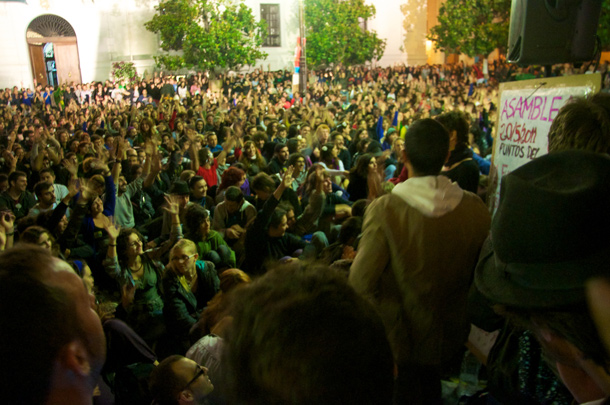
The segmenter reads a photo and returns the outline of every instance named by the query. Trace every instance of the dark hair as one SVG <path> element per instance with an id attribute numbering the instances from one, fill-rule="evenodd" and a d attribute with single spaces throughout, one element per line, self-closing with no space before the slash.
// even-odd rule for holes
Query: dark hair
<path id="1" fill-rule="evenodd" d="M 548 136 L 549 141 L 548 146 L 549 152 L 571 149 L 581 149 L 599 153 L 610 153 L 610 94 L 599 93 L 589 98 L 575 98 L 562 107 L 551 125 Z"/>
<path id="2" fill-rule="evenodd" d="M 441 123 L 447 130 L 450 135 L 452 131 L 456 131 L 456 144 L 464 144 L 468 142 L 469 124 L 470 121 L 467 114 L 460 111 L 455 110 L 450 112 L 442 114 L 436 117 L 435 116 L 435 120 Z"/>
<path id="3" fill-rule="evenodd" d="M 288 146 L 287 144 L 277 143 L 274 147 L 274 154 L 275 154 L 279 153 L 282 149 L 287 148 L 288 148 Z"/>
<path id="4" fill-rule="evenodd" d="M 325 179 L 331 176 L 329 174 L 320 164 L 316 163 L 311 166 L 308 170 L 308 173 L 303 187 L 305 196 L 309 196 L 316 188 L 317 178 L 316 173 L 316 169 L 319 167 L 323 169 L 322 175 Z"/>
<path id="5" fill-rule="evenodd" d="M 261 154 L 255 143 L 252 141 L 246 141 L 241 149 L 242 153 L 240 157 L 240 162 L 245 166 L 245 170 L 248 170 L 253 163 L 251 159 L 246 158 L 244 152 L 247 147 L 252 146 L 255 151 L 256 159 L 253 161 L 260 167 L 258 168 L 262 168 L 267 164 L 264 158 Z"/>
<path id="6" fill-rule="evenodd" d="M 125 228 L 121 230 L 121 231 L 116 241 L 117 247 L 117 257 L 119 262 L 123 267 L 127 265 L 127 258 L 126 254 L 129 247 L 128 244 L 128 239 L 131 234 L 136 234 L 144 244 L 146 240 L 142 234 L 134 228 Z M 146 255 L 142 255 L 143 261 L 146 256 Z"/>
<path id="7" fill-rule="evenodd" d="M 362 222 L 363 222 L 361 217 L 351 217 L 344 221 L 339 232 L 338 241 L 343 244 L 347 243 L 350 239 L 358 237 L 361 232 L 362 226 Z"/>
<path id="8" fill-rule="evenodd" d="M 268 141 L 268 137 L 267 136 L 264 132 L 260 131 L 256 132 L 252 138 L 254 142 L 259 142 L 257 141 L 263 140 L 266 142 Z"/>
<path id="9" fill-rule="evenodd" d="M 292 123 L 292 124 L 288 129 L 288 133 L 287 138 L 289 139 L 294 138 L 298 135 L 300 128 L 300 123 L 296 122 L 297 123 Z"/>
<path id="10" fill-rule="evenodd" d="M 55 177 L 55 173 L 53 169 L 49 167 L 47 168 L 43 168 L 43 169 L 39 171 L 39 175 L 41 175 L 45 173 L 49 173 L 53 176 Z"/>
<path id="11" fill-rule="evenodd" d="M 210 152 L 209 148 L 205 147 L 201 148 L 198 153 L 199 162 L 200 166 L 202 166 L 207 163 L 210 158 L 209 156 Z M 213 159 L 212 162 L 210 163 L 213 163 Z"/>
<path id="12" fill-rule="evenodd" d="M 413 123 L 409 128 L 405 136 L 405 152 L 409 161 L 417 175 L 438 175 L 447 157 L 449 150 L 449 134 L 446 128 L 436 120 L 432 119 L 421 119 Z"/>
<path id="13" fill-rule="evenodd" d="M 341 403 L 352 404 L 391 404 L 393 381 L 393 359 L 383 324 L 371 304 L 357 294 L 345 281 L 345 277 L 327 268 L 310 268 L 303 270 L 292 267 L 273 269 L 254 282 L 235 291 L 232 311 L 233 321 L 227 335 L 225 357 L 230 392 L 235 396 L 229 403 L 275 404 L 288 403 L 295 405 Z M 363 379 L 362 370 L 375 370 Z"/>
<path id="14" fill-rule="evenodd" d="M 202 223 L 210 217 L 209 211 L 198 204 L 193 204 L 189 206 L 188 205 L 185 215 L 184 223 L 186 230 L 185 234 L 186 238 L 191 240 L 196 243 L 201 240 L 200 227 Z"/>
<path id="15" fill-rule="evenodd" d="M 279 226 L 282 222 L 282 218 L 287 215 L 287 211 L 281 208 L 277 207 L 272 214 L 269 221 L 269 225 L 270 229 L 271 227 L 275 228 Z"/>
<path id="16" fill-rule="evenodd" d="M 295 212 L 294 211 L 294 208 L 292 204 L 288 201 L 282 201 L 277 207 L 283 210 L 287 213 L 291 211 Z"/>
<path id="17" fill-rule="evenodd" d="M 191 177 L 188 183 L 189 189 L 193 189 L 198 182 L 202 180 L 206 180 L 202 177 L 203 176 L 195 175 Z"/>
<path id="18" fill-rule="evenodd" d="M 242 202 L 244 198 L 244 196 L 240 188 L 239 188 L 235 186 L 230 186 L 225 193 L 225 200 L 233 202 Z"/>
<path id="19" fill-rule="evenodd" d="M 223 173 L 221 177 L 221 182 L 218 188 L 218 191 L 222 190 L 231 186 L 234 186 L 241 181 L 246 172 L 238 168 L 234 167 L 228 167 Z"/>
<path id="20" fill-rule="evenodd" d="M 50 231 L 45 228 L 37 225 L 33 225 L 26 228 L 20 235 L 20 242 L 25 243 L 37 245 L 39 240 L 40 236 L 44 234 L 48 234 L 50 239 L 52 243 L 54 243 L 54 239 Z"/>
<path id="21" fill-rule="evenodd" d="M 260 172 L 253 179 L 251 183 L 251 189 L 256 191 L 256 190 L 268 192 L 273 192 L 276 186 L 275 182 L 268 174 Z"/>
<path id="22" fill-rule="evenodd" d="M 369 137 L 357 140 L 357 144 L 356 148 L 358 152 L 364 152 L 372 141 Z"/>
<path id="23" fill-rule="evenodd" d="M 45 181 L 39 181 L 34 187 L 34 192 L 38 199 L 40 199 L 41 194 L 46 191 L 50 188 L 53 187 L 53 184 L 49 182 Z"/>
<path id="24" fill-rule="evenodd" d="M 22 171 L 15 171 L 11 173 L 10 173 L 8 177 L 9 185 L 14 182 L 15 182 L 21 177 L 27 177 L 26 173 Z"/>
<path id="25" fill-rule="evenodd" d="M 367 207 L 368 207 L 369 203 L 369 201 L 365 199 L 360 199 L 356 201 L 355 201 L 352 206 L 352 216 L 363 217 Z"/>
<path id="26" fill-rule="evenodd" d="M 47 274 L 55 261 L 46 250 L 36 246 L 26 245 L 18 245 L 13 248 L 0 253 L 0 357 L 2 361 L 0 376 L 2 382 L 0 392 L 3 401 L 10 403 L 44 403 L 51 387 L 51 379 L 57 356 L 62 348 L 81 334 L 78 328 L 78 319 L 75 302 L 68 295 L 64 289 L 56 285 L 49 285 L 45 282 L 51 279 L 52 275 Z"/>
<path id="27" fill-rule="evenodd" d="M 335 164 L 333 155 L 332 157 L 332 152 L 335 146 L 333 142 L 327 142 L 327 143 L 323 145 L 320 149 L 320 155 L 321 161 L 327 164 L 327 166 L 330 164 Z M 336 167 L 329 167 L 329 169 L 336 169 Z"/>
<path id="28" fill-rule="evenodd" d="M 303 154 L 296 152 L 298 153 L 294 153 L 290 154 L 288 161 L 288 166 L 293 166 L 295 165 L 297 160 L 300 159 L 305 159 L 305 156 L 304 158 Z"/>
<path id="29" fill-rule="evenodd" d="M 277 120 L 273 119 L 268 122 L 267 127 L 266 133 L 269 138 L 273 135 L 272 128 L 275 123 L 276 127 L 276 132 L 279 132 L 279 123 Z"/>
<path id="30" fill-rule="evenodd" d="M 375 157 L 371 154 L 366 153 L 359 156 L 356 160 L 354 167 L 351 169 L 350 174 L 353 175 L 355 174 L 365 179 L 367 178 L 369 169 L 368 166 L 371 160 Z"/>
<path id="31" fill-rule="evenodd" d="M 182 355 L 171 355 L 160 362 L 158 366 L 154 368 L 149 378 L 149 387 L 152 397 L 153 395 L 155 405 L 175 405 L 179 404 L 178 399 L 181 390 L 186 383 L 183 379 L 178 376 L 173 369 L 173 364 L 184 358 Z"/>
<path id="32" fill-rule="evenodd" d="M 289 149 L 289 152 L 290 156 L 298 152 L 298 138 L 291 138 L 293 139 L 288 139 L 288 141 L 286 143 Z"/>

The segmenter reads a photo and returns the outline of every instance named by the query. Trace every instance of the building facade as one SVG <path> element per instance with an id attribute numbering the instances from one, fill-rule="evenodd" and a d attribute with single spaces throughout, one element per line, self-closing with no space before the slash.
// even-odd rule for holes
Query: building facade
<path id="1" fill-rule="evenodd" d="M 0 64 L 0 87 L 20 86 L 31 87 L 34 83 L 53 84 L 68 82 L 87 82 L 110 79 L 111 63 L 119 61 L 132 61 L 140 75 L 150 75 L 156 68 L 154 58 L 159 52 L 159 40 L 157 35 L 146 30 L 143 24 L 152 18 L 157 0 L 0 0 L 0 47 L 4 56 L 4 63 Z M 430 24 L 429 7 L 438 9 L 439 0 L 368 0 L 377 10 L 376 17 L 366 22 L 366 28 L 374 31 L 387 42 L 384 56 L 375 64 L 385 66 L 401 63 L 416 65 L 426 63 L 430 58 L 430 46 L 426 47 L 425 35 Z M 256 64 L 273 70 L 282 69 L 292 69 L 299 28 L 299 0 L 244 0 L 257 19 L 264 18 L 269 25 L 269 35 L 264 48 L 268 55 L 267 59 Z"/>

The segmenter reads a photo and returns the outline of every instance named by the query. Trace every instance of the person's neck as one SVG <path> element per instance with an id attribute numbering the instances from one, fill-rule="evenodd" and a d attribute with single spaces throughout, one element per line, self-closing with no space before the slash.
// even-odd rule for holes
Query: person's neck
<path id="1" fill-rule="evenodd" d="M 128 262 L 128 266 L 131 268 L 140 268 L 142 264 L 142 260 L 140 255 L 138 255 L 134 257 L 129 259 Z"/>
<path id="2" fill-rule="evenodd" d="M 14 199 L 16 200 L 20 198 L 22 194 L 22 193 L 20 190 L 12 188 L 9 188 L 8 190 L 8 194 Z"/>
<path id="3" fill-rule="evenodd" d="M 49 209 L 53 207 L 54 203 L 55 202 L 48 203 L 50 204 L 45 204 L 44 202 L 40 201 L 39 204 L 40 208 L 43 209 Z"/>
<path id="4" fill-rule="evenodd" d="M 184 276 L 189 283 L 192 283 L 197 277 L 196 267 L 195 266 L 191 266 L 193 267 L 187 271 L 184 275 Z"/>

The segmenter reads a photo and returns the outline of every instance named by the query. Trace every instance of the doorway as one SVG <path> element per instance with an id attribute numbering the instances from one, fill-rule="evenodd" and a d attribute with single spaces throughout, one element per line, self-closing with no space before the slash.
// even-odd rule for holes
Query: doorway
<path id="1" fill-rule="evenodd" d="M 48 14 L 37 17 L 28 26 L 26 37 L 28 44 L 33 76 L 37 84 L 55 86 L 62 85 L 66 83 L 72 83 L 77 84 L 81 83 L 81 76 L 77 40 L 75 32 L 71 25 L 64 19 L 55 15 Z"/>

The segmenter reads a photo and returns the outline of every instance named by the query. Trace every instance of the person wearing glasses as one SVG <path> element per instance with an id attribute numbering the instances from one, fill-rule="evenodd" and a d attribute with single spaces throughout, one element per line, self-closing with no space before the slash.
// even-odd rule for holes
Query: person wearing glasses
<path id="1" fill-rule="evenodd" d="M 179 355 L 172 355 L 163 360 L 153 371 L 150 377 L 149 383 L 150 391 L 154 399 L 152 404 L 158 405 L 207 404 L 206 400 L 209 394 L 214 390 L 214 386 L 207 374 L 208 369 L 191 360 Z"/>
<path id="2" fill-rule="evenodd" d="M 170 261 L 162 280 L 164 294 L 163 299 L 164 303 L 163 312 L 167 328 L 175 343 L 175 353 L 185 354 L 192 343 L 189 339 L 189 331 L 198 320 L 202 311 L 220 289 L 220 281 L 214 264 L 209 261 L 198 260 L 197 247 L 194 242 L 188 239 L 180 239 L 172 249 L 170 253 Z"/>
<path id="3" fill-rule="evenodd" d="M 158 258 L 171 247 L 176 240 L 183 239 L 180 225 L 178 199 L 165 197 L 169 207 L 163 208 L 172 216 L 172 232 L 169 240 L 159 247 L 150 251 L 144 252 L 145 237 L 135 229 L 131 228 L 122 229 L 112 224 L 105 228 L 108 235 L 108 249 L 104 265 L 107 273 L 118 282 L 121 288 L 121 301 L 116 312 L 116 317 L 124 321 L 136 331 L 146 342 L 150 346 L 154 348 L 157 340 L 165 334 L 165 323 L 163 317 L 163 300 L 161 296 L 161 290 L 162 278 L 165 268 Z"/>

